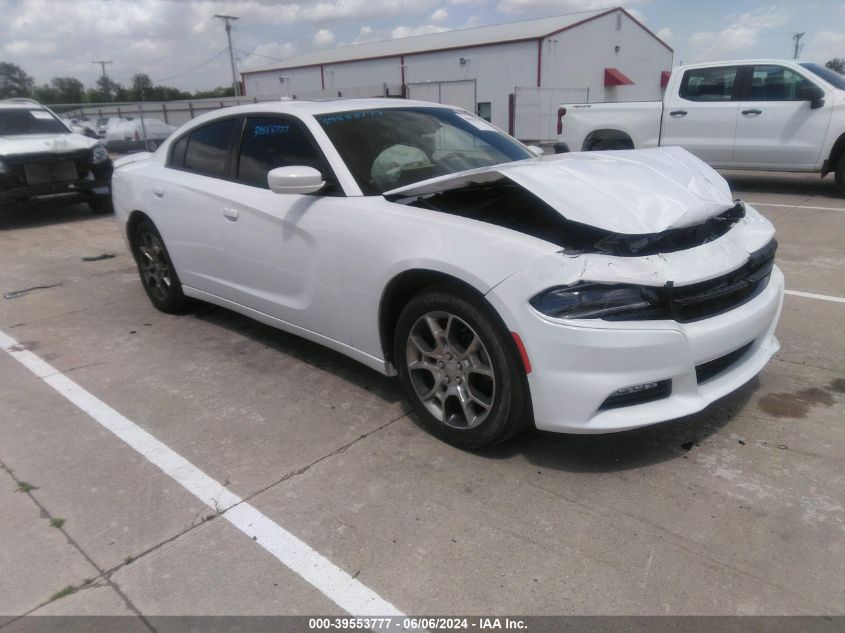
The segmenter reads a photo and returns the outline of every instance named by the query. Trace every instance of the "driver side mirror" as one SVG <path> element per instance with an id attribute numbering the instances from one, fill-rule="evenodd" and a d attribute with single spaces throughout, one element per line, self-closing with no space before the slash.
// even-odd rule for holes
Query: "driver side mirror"
<path id="1" fill-rule="evenodd" d="M 307 166 L 285 166 L 270 170 L 267 177 L 270 190 L 279 194 L 308 194 L 317 192 L 325 186 L 321 173 L 315 168 Z"/>
<path id="2" fill-rule="evenodd" d="M 536 145 L 530 145 L 526 147 L 528 148 L 528 150 L 535 156 L 539 157 L 544 155 L 544 150 L 540 147 Z"/>
<path id="3" fill-rule="evenodd" d="M 802 100 L 810 101 L 810 109 L 817 109 L 823 107 L 825 103 L 825 93 L 820 87 L 814 84 L 806 84 L 799 87 L 798 97 Z"/>

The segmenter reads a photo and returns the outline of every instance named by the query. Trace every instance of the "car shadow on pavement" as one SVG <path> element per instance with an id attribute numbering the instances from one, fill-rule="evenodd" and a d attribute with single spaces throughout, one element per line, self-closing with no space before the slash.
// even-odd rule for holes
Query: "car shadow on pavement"
<path id="1" fill-rule="evenodd" d="M 191 312 L 195 317 L 204 321 L 240 334 L 257 343 L 275 350 L 313 367 L 330 373 L 369 392 L 388 403 L 394 403 L 404 400 L 398 381 L 384 376 L 344 355 L 300 337 L 269 326 L 237 313 L 211 304 L 198 303 Z M 406 411 L 410 411 L 410 406 L 405 403 L 402 408 Z"/>
<path id="2" fill-rule="evenodd" d="M 721 171 L 720 173 L 726 178 L 732 190 L 751 193 L 765 193 L 830 197 L 835 199 L 839 196 L 834 178 L 830 175 L 822 179 L 818 174 L 809 174 L 774 172 L 762 174 L 758 172 L 752 173 L 737 171 Z"/>
<path id="3" fill-rule="evenodd" d="M 743 411 L 760 386 L 759 379 L 755 377 L 749 383 L 700 412 L 679 419 L 634 430 L 609 434 L 587 435 L 560 434 L 538 431 L 526 433 L 504 444 L 479 451 L 480 456 L 496 459 L 509 459 L 520 454 L 538 468 L 575 472 L 614 472 L 638 468 L 676 459 L 681 459 L 701 442 L 730 424 L 733 419 Z"/>
<path id="4" fill-rule="evenodd" d="M 489 460 L 523 458 L 538 468 L 575 472 L 612 472 L 632 469 L 681 458 L 702 441 L 721 430 L 743 411 L 760 385 L 756 377 L 741 388 L 698 413 L 675 420 L 639 429 L 617 433 L 594 435 L 561 434 L 532 430 L 499 445 L 470 452 L 480 458 Z M 200 303 L 191 311 L 194 317 L 243 336 L 252 341 L 331 374 L 363 389 L 388 403 L 399 403 L 414 425 L 421 426 L 405 399 L 397 379 L 386 377 L 339 353 L 307 340 L 260 323 L 250 318 L 217 306 Z"/>
<path id="5" fill-rule="evenodd" d="M 95 220 L 106 216 L 94 214 L 85 203 L 66 204 L 42 203 L 37 205 L 9 208 L 0 208 L 0 230 L 32 228 L 65 223 Z"/>

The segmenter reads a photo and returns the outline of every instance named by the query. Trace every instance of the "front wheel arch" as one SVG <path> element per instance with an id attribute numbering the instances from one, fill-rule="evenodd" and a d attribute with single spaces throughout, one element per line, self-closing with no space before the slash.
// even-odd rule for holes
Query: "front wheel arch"
<path id="1" fill-rule="evenodd" d="M 405 306 L 416 295 L 432 287 L 442 285 L 449 285 L 462 292 L 468 293 L 486 301 L 482 293 L 470 284 L 452 275 L 431 269 L 409 269 L 398 274 L 391 279 L 385 287 L 380 301 L 378 314 L 380 341 L 383 354 L 386 361 L 393 363 L 393 349 L 395 332 L 399 317 Z"/>

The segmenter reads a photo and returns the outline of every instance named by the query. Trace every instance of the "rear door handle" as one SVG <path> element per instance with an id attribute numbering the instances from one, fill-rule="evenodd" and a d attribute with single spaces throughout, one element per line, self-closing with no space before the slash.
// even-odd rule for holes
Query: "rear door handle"
<path id="1" fill-rule="evenodd" d="M 164 194 L 164 188 L 160 186 L 155 186 L 153 189 L 153 193 L 155 197 L 159 198 L 163 198 Z"/>
<path id="2" fill-rule="evenodd" d="M 743 110 L 742 113 L 743 115 L 752 116 L 756 116 L 762 114 L 762 111 L 758 109 L 751 109 L 749 110 Z"/>
<path id="3" fill-rule="evenodd" d="M 223 215 L 226 219 L 235 222 L 239 217 L 239 213 L 237 209 L 231 208 L 223 208 Z"/>
<path id="4" fill-rule="evenodd" d="M 683 110 L 676 110 L 669 112 L 670 116 L 677 117 L 682 117 L 686 115 L 687 115 L 687 111 Z"/>

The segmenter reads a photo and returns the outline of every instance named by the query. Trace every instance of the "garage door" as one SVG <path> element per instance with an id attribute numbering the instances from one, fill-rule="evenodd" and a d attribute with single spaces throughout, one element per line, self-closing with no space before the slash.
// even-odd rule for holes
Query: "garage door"
<path id="1" fill-rule="evenodd" d="M 408 93 L 410 99 L 427 101 L 460 107 L 474 113 L 476 108 L 476 80 L 462 80 L 456 81 L 413 83 L 408 84 Z"/>

